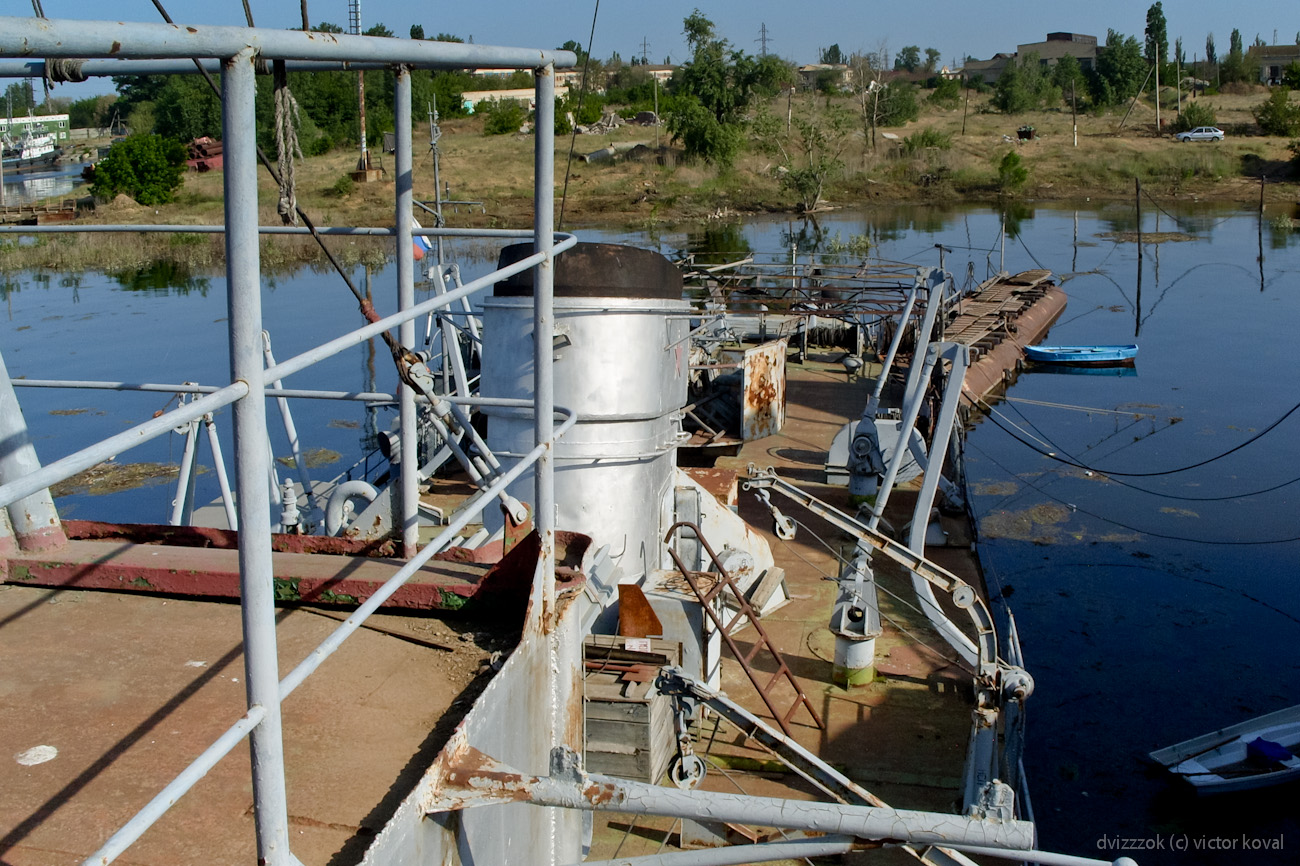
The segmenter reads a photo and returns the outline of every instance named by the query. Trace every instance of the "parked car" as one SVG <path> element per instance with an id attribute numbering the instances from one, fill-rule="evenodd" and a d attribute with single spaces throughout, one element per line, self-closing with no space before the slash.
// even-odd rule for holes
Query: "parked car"
<path id="1" fill-rule="evenodd" d="M 1179 133 L 1176 135 L 1176 139 L 1181 142 L 1204 141 L 1220 141 L 1224 140 L 1225 134 L 1221 129 L 1210 126 L 1198 127 L 1190 131 Z"/>

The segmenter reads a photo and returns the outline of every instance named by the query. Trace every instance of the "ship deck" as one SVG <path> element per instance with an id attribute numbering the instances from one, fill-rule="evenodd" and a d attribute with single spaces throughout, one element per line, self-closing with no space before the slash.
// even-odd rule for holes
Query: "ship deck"
<path id="1" fill-rule="evenodd" d="M 158 595 L 10 584 L 0 585 L 0 719 L 12 755 L 0 780 L 0 860 L 12 866 L 78 863 L 152 797 L 246 708 L 238 605 Z M 283 704 L 292 849 L 305 864 L 353 864 L 424 771 L 493 673 L 494 653 L 507 654 L 518 636 L 519 623 L 423 612 L 378 615 Z M 819 730 L 801 710 L 792 719 L 795 739 L 894 807 L 950 812 L 957 808 L 970 723 L 969 675 L 914 607 L 908 576 L 887 562 L 875 563 L 884 633 L 877 643 L 877 680 L 849 691 L 830 683 L 835 640 L 827 626 L 836 593 L 837 555 L 852 546 L 832 529 L 793 506 L 781 508 L 803 524 L 792 542 L 775 538 L 767 510 L 750 494 L 740 493 L 739 513 L 764 533 L 787 580 L 791 602 L 763 619 L 765 627 L 826 724 Z M 865 405 L 874 369 L 850 380 L 829 351 L 790 365 L 786 424 L 778 435 L 746 444 L 738 456 L 719 459 L 721 478 L 752 463 L 770 467 L 823 500 L 849 511 L 846 489 L 824 485 L 823 465 L 833 435 Z M 224 761 L 118 861 L 132 864 L 247 863 L 256 860 L 247 754 L 241 747 Z M 723 724 L 706 723 L 701 747 L 713 767 L 702 785 L 713 790 L 812 799 L 813 791 Z M 594 859 L 651 854 L 681 846 L 680 825 L 670 819 L 612 815 L 598 823 L 590 855 Z M 285 674 L 337 625 L 340 609 L 292 605 L 278 611 L 277 632 Z M 964 520 L 945 519 L 949 546 L 928 549 L 928 556 L 975 586 L 983 586 Z M 722 691 L 760 716 L 770 718 L 734 659 L 724 662 Z M 902 526 L 916 493 L 903 488 L 893 496 L 887 519 Z M 1040 308 L 1014 341 L 1031 340 L 1051 322 Z M 38 745 L 57 748 L 55 759 L 28 766 L 18 759 Z M 743 630 L 737 637 L 744 648 L 753 637 Z"/>

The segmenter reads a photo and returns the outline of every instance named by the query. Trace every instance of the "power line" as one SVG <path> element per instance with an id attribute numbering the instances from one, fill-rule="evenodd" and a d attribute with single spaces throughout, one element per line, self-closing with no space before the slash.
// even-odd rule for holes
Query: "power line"
<path id="1" fill-rule="evenodd" d="M 1227 495 L 1202 497 L 1188 496 L 1148 489 L 1120 479 L 1108 477 L 1104 472 L 1099 474 L 1107 480 L 1126 488 L 1171 500 L 1197 502 L 1212 502 L 1236 500 L 1262 495 L 1300 482 L 1300 476 L 1259 490 Z M 1113 414 L 1132 415 L 1135 423 L 1146 417 L 1155 417 L 1139 413 L 1131 413 L 1105 410 L 1017 398 L 1005 397 L 1007 401 L 1021 402 L 1052 407 L 1091 412 L 1108 412 Z M 1073 455 L 1061 448 L 1043 431 L 1025 416 L 1015 405 L 1010 407 L 1033 429 L 1052 447 L 1074 459 Z M 1116 432 L 1122 432 L 1133 425 L 1129 424 Z M 1101 441 L 1103 442 L 1116 434 L 1112 434 Z"/>
<path id="2" fill-rule="evenodd" d="M 1241 443 L 1215 456 L 1181 467 L 1153 472 L 1123 472 L 1107 470 L 1062 457 L 1055 452 L 1043 450 L 1032 443 L 1021 438 L 999 422 L 993 413 L 993 408 L 981 399 L 976 399 L 963 394 L 967 401 L 978 407 L 982 403 L 990 412 L 989 418 L 997 426 L 1027 446 L 1045 456 L 1067 465 L 1108 476 L 1131 477 L 1155 477 L 1179 473 L 1204 466 L 1224 458 L 1248 446 L 1273 430 L 1300 408 L 1300 403 L 1295 404 L 1280 417 L 1262 430 Z"/>
<path id="3" fill-rule="evenodd" d="M 1010 476 L 1054 502 L 1067 507 L 1073 512 L 1081 513 L 1105 523 L 1153 538 L 1214 546 L 1252 546 L 1289 543 L 1300 540 L 1300 535 L 1286 538 L 1258 540 L 1227 540 L 1180 536 L 1155 532 L 1136 527 L 1080 507 L 1076 504 L 1059 498 L 1019 476 L 998 461 L 977 445 L 971 445 L 991 462 Z"/>

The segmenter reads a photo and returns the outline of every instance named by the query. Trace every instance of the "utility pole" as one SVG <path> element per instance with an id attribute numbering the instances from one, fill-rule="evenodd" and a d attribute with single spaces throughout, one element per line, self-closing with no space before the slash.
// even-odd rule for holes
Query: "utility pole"
<path id="1" fill-rule="evenodd" d="M 368 173 L 371 167 L 368 153 L 366 127 L 364 70 L 358 70 L 359 132 L 360 153 L 354 180 L 360 180 L 364 182 L 370 180 Z M 353 35 L 361 35 L 361 0 L 349 0 L 349 33 Z"/>
<path id="2" fill-rule="evenodd" d="M 760 37 L 754 41 L 760 43 L 760 57 L 766 57 L 768 52 L 767 49 L 769 38 L 765 23 L 762 23 L 760 27 Z"/>
<path id="3" fill-rule="evenodd" d="M 643 36 L 643 40 L 641 44 L 641 61 L 642 65 L 648 65 L 648 43 L 646 37 Z"/>
<path id="4" fill-rule="evenodd" d="M 1076 83 L 1072 78 L 1071 83 L 1072 126 L 1073 124 L 1073 146 L 1077 148 L 1078 144 L 1077 121 Z"/>
<path id="5" fill-rule="evenodd" d="M 1162 131 L 1160 113 L 1160 95 L 1159 97 L 1160 83 L 1159 75 L 1161 60 L 1157 56 L 1154 66 L 1154 88 L 1157 132 L 1158 136 Z"/>

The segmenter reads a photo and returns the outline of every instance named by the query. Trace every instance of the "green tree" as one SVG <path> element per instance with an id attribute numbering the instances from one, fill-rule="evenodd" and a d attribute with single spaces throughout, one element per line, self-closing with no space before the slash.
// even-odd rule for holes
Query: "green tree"
<path id="1" fill-rule="evenodd" d="M 910 73 L 915 71 L 920 64 L 920 50 L 919 46 L 913 45 L 903 47 L 895 59 L 894 68 L 904 70 Z"/>
<path id="2" fill-rule="evenodd" d="M 1282 84 L 1287 88 L 1291 90 L 1300 90 L 1300 61 L 1293 61 L 1284 68 L 1282 75 Z"/>
<path id="3" fill-rule="evenodd" d="M 1020 64 L 1013 61 L 1008 64 L 996 83 L 991 103 L 996 109 L 1006 114 L 1020 114 L 1032 109 L 1034 101 L 1023 80 Z"/>
<path id="4" fill-rule="evenodd" d="M 142 205 L 156 205 L 172 201 L 175 192 L 183 183 L 187 155 L 186 148 L 179 142 L 154 134 L 143 134 L 131 136 L 113 145 L 108 153 L 96 166 L 91 192 L 98 198 L 109 199 L 119 194 L 126 194 Z"/>
<path id="5" fill-rule="evenodd" d="M 809 113 L 793 120 L 791 134 L 787 137 L 783 123 L 766 111 L 760 112 L 752 127 L 754 136 L 761 149 L 782 159 L 778 172 L 780 186 L 798 196 L 801 210 L 806 213 L 814 211 L 820 202 L 827 183 L 844 168 L 841 158 L 853 128 L 853 117 L 841 106 L 831 103 L 820 110 L 814 102 Z"/>
<path id="6" fill-rule="evenodd" d="M 1225 82 L 1237 82 L 1245 80 L 1246 76 L 1245 61 L 1242 39 L 1239 30 L 1235 29 L 1231 32 L 1230 43 L 1230 49 L 1227 56 L 1220 65 L 1220 79 Z"/>
<path id="7" fill-rule="evenodd" d="M 458 43 L 462 43 L 465 41 L 461 37 L 443 32 L 439 32 L 433 39 L 433 41 Z"/>
<path id="8" fill-rule="evenodd" d="M 1145 33 L 1144 56 L 1149 64 L 1156 63 L 1164 64 L 1167 60 L 1168 52 L 1167 22 L 1163 11 L 1161 2 L 1156 2 L 1150 6 L 1147 12 Z"/>
<path id="9" fill-rule="evenodd" d="M 80 128 L 106 126 L 111 118 L 111 107 L 116 99 L 110 95 L 105 94 L 73 101 L 68 108 L 70 128 Z"/>
<path id="10" fill-rule="evenodd" d="M 1206 43 L 1206 61 L 1211 65 L 1217 64 L 1217 55 L 1214 35 L 1211 31 L 1207 36 Z"/>
<path id="11" fill-rule="evenodd" d="M 941 52 L 934 48 L 928 46 L 925 50 L 926 59 L 923 65 L 924 71 L 928 73 L 933 73 L 938 70 L 941 57 Z"/>
<path id="12" fill-rule="evenodd" d="M 5 102 L 4 109 L 12 112 L 13 116 L 27 115 L 30 110 L 34 111 L 36 107 L 33 87 L 30 80 L 25 80 L 12 83 L 7 86 L 4 94 Z"/>
<path id="13" fill-rule="evenodd" d="M 1294 104 L 1289 101 L 1289 91 L 1284 88 L 1275 88 L 1265 102 L 1252 109 L 1253 114 L 1262 131 L 1268 135 L 1293 137 L 1300 134 L 1300 104 Z"/>
<path id="14" fill-rule="evenodd" d="M 425 32 L 423 26 L 419 24 L 413 24 L 410 28 L 409 35 L 411 40 L 425 40 Z"/>
<path id="15" fill-rule="evenodd" d="M 1005 193 L 1012 193 L 1020 189 L 1026 183 L 1028 176 L 1028 169 L 1024 166 L 1020 155 L 1014 151 L 1008 151 L 997 164 L 997 181 L 1000 192 Z"/>
<path id="16" fill-rule="evenodd" d="M 961 85 L 957 79 L 949 78 L 939 78 L 933 91 L 927 98 L 928 103 L 944 108 L 953 108 L 959 104 L 961 97 Z"/>
<path id="17" fill-rule="evenodd" d="M 1059 89 L 1063 98 L 1068 101 L 1073 93 L 1078 94 L 1083 92 L 1086 81 L 1083 71 L 1077 59 L 1073 56 L 1068 54 L 1061 57 L 1053 68 L 1050 80 L 1053 85 Z"/>
<path id="18" fill-rule="evenodd" d="M 381 23 L 377 23 L 361 33 L 363 35 L 373 37 L 382 37 L 391 38 L 395 36 L 394 32 Z"/>
<path id="19" fill-rule="evenodd" d="M 819 71 L 816 77 L 814 88 L 817 92 L 825 94 L 829 96 L 838 92 L 840 88 L 841 76 L 838 70 L 831 68 L 826 68 Z"/>
<path id="20" fill-rule="evenodd" d="M 313 29 L 317 32 L 330 33 L 336 33 L 341 34 L 345 32 L 343 27 L 332 23 L 322 21 Z"/>
<path id="21" fill-rule="evenodd" d="M 485 113 L 484 135 L 491 135 L 512 134 L 518 132 L 527 119 L 527 113 L 519 102 L 513 99 L 493 99 L 480 104 L 481 109 L 479 113 Z"/>
<path id="22" fill-rule="evenodd" d="M 769 97 L 777 95 L 781 90 L 793 86 L 797 80 L 797 74 L 793 64 L 774 55 L 770 54 L 758 58 L 754 71 L 754 81 L 753 88 L 756 95 Z"/>
<path id="23" fill-rule="evenodd" d="M 744 112 L 761 86 L 759 71 L 772 68 L 762 66 L 743 51 L 732 49 L 728 41 L 717 36 L 713 23 L 696 10 L 684 20 L 684 33 L 692 52 L 692 60 L 676 71 L 669 85 L 675 103 L 668 117 L 667 128 L 675 140 L 681 141 L 688 156 L 703 158 L 710 163 L 724 167 L 730 166 L 739 152 L 743 139 L 740 128 Z M 712 116 L 707 121 L 704 113 Z"/>
<path id="24" fill-rule="evenodd" d="M 837 42 L 820 53 L 820 61 L 823 64 L 840 65 L 846 64 L 847 59 L 843 54 Z"/>
<path id="25" fill-rule="evenodd" d="M 183 142 L 188 142 L 202 136 L 220 138 L 222 133 L 221 102 L 204 79 L 194 75 L 176 75 L 167 77 L 165 84 L 154 101 L 154 131 L 163 136 Z"/>
<path id="26" fill-rule="evenodd" d="M 1017 62 L 1010 62 L 995 86 L 992 105 L 1007 114 L 1018 114 L 1037 108 L 1045 103 L 1055 104 L 1059 100 L 1060 92 L 1050 77 L 1044 75 L 1042 66 L 1036 53 L 1030 52 Z"/>
<path id="27" fill-rule="evenodd" d="M 1142 56 L 1140 45 L 1134 37 L 1121 34 L 1109 29 L 1105 47 L 1098 52 L 1096 67 L 1091 80 L 1093 101 L 1099 105 L 1113 105 L 1129 99 L 1136 95 L 1146 76 L 1148 68 Z"/>

